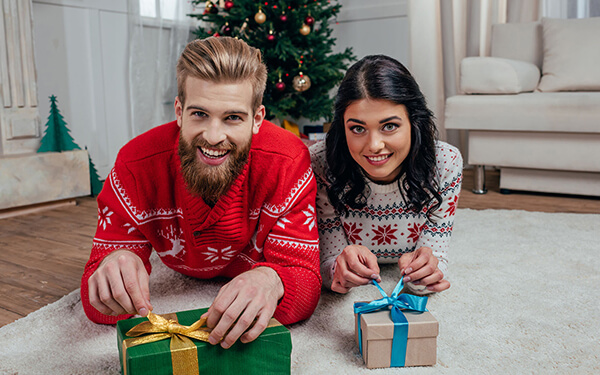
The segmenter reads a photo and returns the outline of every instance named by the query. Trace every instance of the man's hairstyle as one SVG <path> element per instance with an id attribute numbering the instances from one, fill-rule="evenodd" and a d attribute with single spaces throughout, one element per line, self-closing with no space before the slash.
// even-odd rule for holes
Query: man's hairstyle
<path id="1" fill-rule="evenodd" d="M 329 167 L 329 173 L 332 183 L 327 189 L 328 196 L 334 208 L 341 214 L 349 214 L 347 206 L 353 209 L 363 208 L 370 193 L 360 167 L 352 157 L 349 151 L 345 134 L 344 115 L 349 104 L 362 99 L 383 100 L 406 106 L 411 126 L 411 145 L 409 153 L 402 164 L 402 168 L 397 180 L 405 205 L 419 213 L 434 200 L 438 201 L 427 209 L 427 217 L 441 206 L 442 198 L 437 191 L 438 183 L 435 177 L 435 164 L 436 160 L 435 145 L 437 134 L 433 114 L 428 108 L 424 97 L 417 83 L 408 70 L 398 60 L 382 55 L 372 55 L 364 58 L 350 67 L 340 85 L 335 102 L 334 117 L 326 139 L 326 156 Z"/>
<path id="2" fill-rule="evenodd" d="M 253 88 L 252 108 L 255 112 L 261 104 L 266 85 L 267 73 L 266 65 L 262 62 L 260 50 L 250 46 L 241 40 L 228 37 L 210 37 L 205 39 L 192 41 L 186 46 L 179 59 L 176 67 L 178 87 L 178 97 L 183 106 L 185 99 L 185 82 L 189 76 L 216 83 L 235 83 L 250 80 Z"/>

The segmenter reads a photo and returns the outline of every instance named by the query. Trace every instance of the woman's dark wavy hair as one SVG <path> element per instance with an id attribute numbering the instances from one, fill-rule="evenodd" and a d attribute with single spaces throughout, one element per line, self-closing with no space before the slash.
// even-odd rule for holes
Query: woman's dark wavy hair
<path id="1" fill-rule="evenodd" d="M 411 125 L 411 146 L 408 156 L 404 161 L 397 181 L 404 201 L 408 208 L 420 212 L 434 200 L 436 201 L 426 212 L 428 217 L 440 207 L 442 199 L 437 190 L 439 184 L 435 177 L 435 165 L 436 161 L 435 144 L 437 133 L 433 114 L 427 107 L 425 98 L 415 80 L 407 69 L 395 59 L 382 55 L 371 55 L 362 59 L 349 68 L 341 83 L 336 97 L 333 120 L 326 138 L 326 157 L 329 167 L 329 177 L 332 182 L 327 191 L 330 201 L 339 214 L 348 216 L 349 212 L 346 205 L 354 209 L 364 208 L 370 192 L 367 186 L 360 167 L 352 157 L 349 151 L 345 134 L 344 115 L 347 108 L 351 103 L 362 99 L 383 100 L 405 105 Z"/>

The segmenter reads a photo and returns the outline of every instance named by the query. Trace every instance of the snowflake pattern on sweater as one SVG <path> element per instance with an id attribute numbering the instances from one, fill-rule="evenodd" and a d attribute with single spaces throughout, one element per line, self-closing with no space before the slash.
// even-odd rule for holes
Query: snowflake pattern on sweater
<path id="1" fill-rule="evenodd" d="M 317 183 L 317 218 L 321 256 L 321 273 L 324 285 L 330 288 L 332 282 L 336 257 L 350 244 L 362 245 L 368 248 L 377 256 L 380 263 L 395 263 L 403 253 L 411 252 L 423 246 L 431 247 L 434 255 L 438 258 L 440 271 L 447 273 L 447 256 L 462 179 L 463 160 L 458 149 L 444 142 L 438 141 L 436 145 L 436 177 L 439 182 L 439 192 L 442 197 L 442 204 L 429 220 L 426 215 L 427 206 L 419 213 L 406 207 L 397 183 L 382 185 L 367 180 L 371 193 L 367 200 L 366 206 L 361 209 L 348 208 L 349 216 L 345 217 L 337 215 L 327 196 L 326 187 L 330 185 L 327 175 L 328 171 L 325 142 L 319 142 L 310 147 L 311 159 Z"/>
<path id="2" fill-rule="evenodd" d="M 248 163 L 224 196 L 212 207 L 188 191 L 180 171 L 180 164 L 177 149 L 180 128 L 173 122 L 153 129 L 136 138 L 123 147 L 98 199 L 98 224 L 89 261 L 85 268 L 81 287 L 84 310 L 90 319 L 96 322 L 112 324 L 128 316 L 111 317 L 101 314 L 89 304 L 87 281 L 103 259 L 114 250 L 126 249 L 135 253 L 143 260 L 147 270 L 151 271 L 149 258 L 153 248 L 165 265 L 188 276 L 205 279 L 220 276 L 232 278 L 246 271 L 259 266 L 272 267 L 277 273 L 284 284 L 284 296 L 279 303 L 274 316 L 285 325 L 310 317 L 316 306 L 320 294 L 321 282 L 319 266 L 318 234 L 315 222 L 315 205 L 316 185 L 307 149 L 295 136 L 267 122 L 263 122 L 260 132 L 253 137 Z"/>

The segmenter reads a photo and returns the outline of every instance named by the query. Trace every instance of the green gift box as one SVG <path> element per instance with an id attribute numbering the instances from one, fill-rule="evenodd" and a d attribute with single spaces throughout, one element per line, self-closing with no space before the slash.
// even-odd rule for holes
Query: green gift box
<path id="1" fill-rule="evenodd" d="M 129 330 L 143 322 L 148 322 L 148 318 L 134 318 L 126 320 L 122 320 L 117 323 L 118 346 L 122 375 L 153 374 L 201 373 L 231 374 L 242 373 L 246 375 L 255 374 L 290 374 L 291 368 L 291 338 L 289 330 L 273 318 L 265 330 L 256 340 L 245 344 L 238 341 L 228 349 L 224 349 L 219 345 L 212 345 L 207 342 L 191 339 L 194 347 L 171 351 L 170 338 L 166 338 L 159 341 L 130 346 L 131 337 L 126 335 Z M 204 308 L 162 315 L 166 319 L 176 320 L 180 325 L 189 326 L 197 322 L 208 309 Z M 183 367 L 185 371 L 174 370 Z M 180 340 L 176 336 L 173 340 Z M 178 363 L 174 364 L 174 358 Z"/>

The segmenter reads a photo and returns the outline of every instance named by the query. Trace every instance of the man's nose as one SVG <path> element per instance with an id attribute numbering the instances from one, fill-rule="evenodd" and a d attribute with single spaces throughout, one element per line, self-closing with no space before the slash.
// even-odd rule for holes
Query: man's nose
<path id="1" fill-rule="evenodd" d="M 204 139 L 210 144 L 215 146 L 226 140 L 226 135 L 223 128 L 222 124 L 218 121 L 211 121 L 208 126 L 206 130 L 204 135 Z"/>

